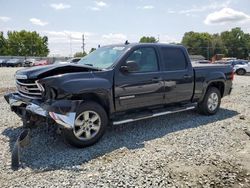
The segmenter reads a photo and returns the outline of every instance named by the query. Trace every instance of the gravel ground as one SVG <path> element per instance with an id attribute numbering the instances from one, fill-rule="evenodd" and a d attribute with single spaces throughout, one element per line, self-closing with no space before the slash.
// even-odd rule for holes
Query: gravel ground
<path id="1" fill-rule="evenodd" d="M 250 138 L 245 134 L 244 129 L 250 130 L 250 76 L 236 76 L 234 82 L 234 89 L 231 95 L 223 98 L 221 109 L 216 115 L 208 117 L 199 115 L 194 111 L 185 112 L 133 123 L 109 127 L 105 135 L 100 142 L 91 147 L 83 149 L 77 149 L 65 144 L 60 135 L 56 135 L 53 128 L 42 125 L 32 131 L 32 144 L 23 150 L 22 161 L 22 167 L 17 171 L 12 171 L 10 167 L 11 150 L 18 135 L 22 131 L 20 119 L 11 111 L 1 95 L 0 100 L 1 119 L 0 128 L 0 187 L 59 187 L 63 186 L 78 187 L 126 187 L 130 186 L 137 187 L 250 187 Z M 14 88 L 13 76 L 16 69 L 8 68 L 0 68 L 0 88 L 3 92 L 9 88 Z"/>

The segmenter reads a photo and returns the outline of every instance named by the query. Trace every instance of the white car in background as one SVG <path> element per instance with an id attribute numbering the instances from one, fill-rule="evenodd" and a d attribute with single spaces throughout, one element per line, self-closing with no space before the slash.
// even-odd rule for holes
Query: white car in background
<path id="1" fill-rule="evenodd" d="M 237 63 L 234 67 L 234 72 L 239 75 L 245 75 L 245 74 L 250 72 L 250 62 L 247 63 L 246 61 L 246 63 L 238 64 Z"/>
<path id="2" fill-rule="evenodd" d="M 25 67 L 29 67 L 33 66 L 36 61 L 37 60 L 33 58 L 29 58 L 24 61 L 24 65 Z"/>

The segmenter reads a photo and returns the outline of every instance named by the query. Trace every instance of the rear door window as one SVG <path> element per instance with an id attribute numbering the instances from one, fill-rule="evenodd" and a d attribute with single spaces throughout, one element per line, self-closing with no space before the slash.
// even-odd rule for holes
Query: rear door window
<path id="1" fill-rule="evenodd" d="M 161 50 L 164 66 L 166 71 L 172 71 L 185 70 L 187 66 L 187 62 L 185 56 L 183 52 L 180 48 L 166 47 L 162 47 Z"/>

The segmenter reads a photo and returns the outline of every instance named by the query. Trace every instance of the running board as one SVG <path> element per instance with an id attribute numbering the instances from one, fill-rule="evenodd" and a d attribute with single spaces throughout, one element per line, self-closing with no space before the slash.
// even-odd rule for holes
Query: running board
<path id="1" fill-rule="evenodd" d="M 169 114 L 173 114 L 174 113 L 186 111 L 191 110 L 196 108 L 196 106 L 190 106 L 188 107 L 176 110 L 170 110 L 157 113 L 154 113 L 150 115 L 142 117 L 131 119 L 133 118 L 118 121 L 114 121 L 113 124 L 113 125 L 117 125 L 122 124 L 133 122 L 145 119 L 147 119 L 151 118 L 165 115 Z"/>

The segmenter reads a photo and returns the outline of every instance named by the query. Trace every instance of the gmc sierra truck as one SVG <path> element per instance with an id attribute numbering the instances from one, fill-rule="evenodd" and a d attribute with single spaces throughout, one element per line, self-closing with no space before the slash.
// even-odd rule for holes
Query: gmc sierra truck
<path id="1" fill-rule="evenodd" d="M 99 48 L 82 59 L 76 64 L 48 65 L 48 66 L 28 68 L 17 71 L 15 75 L 17 91 L 13 93 L 6 94 L 5 99 L 10 105 L 12 110 L 21 117 L 25 126 L 31 126 L 37 121 L 45 121 L 51 124 L 56 124 L 61 130 L 62 134 L 71 145 L 78 147 L 84 147 L 89 146 L 97 142 L 102 136 L 106 128 L 109 123 L 116 125 L 159 116 L 193 109 L 197 108 L 197 111 L 206 115 L 214 115 L 219 109 L 222 97 L 230 94 L 232 88 L 233 70 L 230 65 L 206 65 L 202 64 L 192 65 L 187 51 L 183 46 L 154 43 L 155 44 L 135 44 L 113 45 L 106 46 Z"/>

